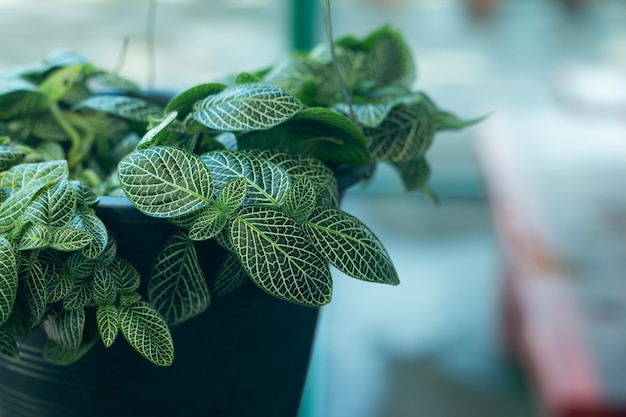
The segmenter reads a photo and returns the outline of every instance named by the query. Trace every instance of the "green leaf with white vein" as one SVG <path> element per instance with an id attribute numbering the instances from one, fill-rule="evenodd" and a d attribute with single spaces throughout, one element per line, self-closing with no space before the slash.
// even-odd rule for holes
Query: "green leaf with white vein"
<path id="1" fill-rule="evenodd" d="M 50 243 L 52 234 L 50 229 L 48 226 L 40 224 L 32 224 L 26 228 L 26 229 L 20 237 L 18 245 L 18 249 L 23 251 L 28 250 L 40 249 L 48 247 Z"/>
<path id="2" fill-rule="evenodd" d="M 150 279 L 148 285 L 148 297 L 150 302 L 169 325 L 179 324 L 201 313 L 207 309 L 210 303 L 210 296 L 206 281 L 201 269 L 193 241 L 189 240 L 183 233 L 177 233 L 168 240 L 154 262 Z"/>
<path id="3" fill-rule="evenodd" d="M 214 287 L 214 294 L 219 297 L 230 294 L 242 285 L 249 278 L 235 253 L 228 252 L 225 259 L 215 280 Z"/>
<path id="4" fill-rule="evenodd" d="M 93 236 L 84 230 L 80 230 L 68 227 L 63 227 L 61 228 L 55 228 L 52 233 L 52 238 L 50 244 L 51 247 L 62 252 L 71 252 L 85 248 L 88 245 L 94 240 Z"/>
<path id="5" fill-rule="evenodd" d="M 114 342 L 117 336 L 119 328 L 119 312 L 118 308 L 112 305 L 102 305 L 97 308 L 96 315 L 97 326 L 102 340 L 106 347 L 110 347 Z"/>
<path id="6" fill-rule="evenodd" d="M 247 194 L 247 182 L 245 178 L 240 177 L 232 180 L 225 184 L 220 190 L 216 198 L 215 204 L 224 214 L 231 214 L 237 210 L 243 203 Z"/>
<path id="7" fill-rule="evenodd" d="M 0 233 L 5 233 L 11 230 L 19 230 L 24 225 L 23 222 L 19 221 L 34 194 L 31 189 L 22 189 L 12 194 L 4 201 L 0 207 Z"/>
<path id="8" fill-rule="evenodd" d="M 82 249 L 82 254 L 89 259 L 95 259 L 101 256 L 107 246 L 109 235 L 105 225 L 102 221 L 96 214 L 94 210 L 88 207 L 83 207 L 78 208 L 74 213 L 74 216 L 70 222 L 69 227 L 82 231 L 87 232 L 92 238 L 91 242 Z"/>
<path id="9" fill-rule="evenodd" d="M 49 339 L 62 347 L 69 349 L 73 349 L 78 348 L 81 344 L 83 334 L 83 330 L 85 322 L 85 311 L 81 309 L 79 310 L 64 310 L 51 313 L 42 324 Z"/>
<path id="10" fill-rule="evenodd" d="M 278 210 L 267 207 L 248 206 L 243 208 L 231 223 L 229 233 L 235 251 L 245 271 L 260 288 L 277 297 L 292 302 L 310 306 L 319 306 L 329 303 L 332 295 L 332 279 L 327 263 L 308 240 L 305 233 L 297 222 Z"/>
<path id="11" fill-rule="evenodd" d="M 74 280 L 68 273 L 64 273 L 58 282 L 54 287 L 49 290 L 48 295 L 48 303 L 54 303 L 60 301 L 66 297 L 71 291 L 74 286 Z"/>
<path id="12" fill-rule="evenodd" d="M 10 316 L 16 298 L 18 282 L 18 274 L 17 263 L 13 247 L 9 241 L 4 236 L 0 236 L 0 325 L 4 324 Z"/>
<path id="13" fill-rule="evenodd" d="M 357 122 L 365 127 L 373 128 L 379 126 L 387 116 L 396 103 L 391 102 L 386 103 L 352 104 L 352 110 Z M 350 113 L 350 106 L 346 103 L 338 103 L 333 106 L 333 110 L 349 117 Z"/>
<path id="14" fill-rule="evenodd" d="M 230 87 L 195 104 L 192 115 L 196 121 L 212 129 L 223 131 L 244 131 L 268 129 L 289 119 L 303 107 L 297 99 L 282 88 L 271 84 L 259 83 L 237 85 Z"/>
<path id="15" fill-rule="evenodd" d="M 334 266 L 339 270 L 351 276 L 365 281 L 385 283 L 395 285 L 399 283 L 396 271 L 383 245 L 370 229 L 365 226 L 360 220 L 336 208 L 320 207 L 314 211 L 304 225 L 308 237 L 318 251 Z"/>
<path id="16" fill-rule="evenodd" d="M 12 146 L 4 145 L 0 145 L 0 171 L 4 171 L 8 169 L 20 161 L 25 155 L 23 152 Z"/>
<path id="17" fill-rule="evenodd" d="M 17 344 L 15 340 L 8 330 L 4 328 L 0 328 L 0 353 L 14 358 L 19 358 L 19 352 Z"/>
<path id="18" fill-rule="evenodd" d="M 189 230 L 189 239 L 196 241 L 202 241 L 210 239 L 214 237 L 222 231 L 227 221 L 227 215 L 215 205 L 210 205 L 204 209 L 190 227 Z"/>
<path id="19" fill-rule="evenodd" d="M 108 95 L 95 95 L 83 101 L 74 107 L 77 109 L 89 109 L 103 112 L 130 120 L 135 121 L 146 122 L 149 117 L 158 117 L 162 114 L 163 110 L 159 107 L 145 100 L 138 98 L 126 96 Z"/>
<path id="20" fill-rule="evenodd" d="M 149 216 L 166 218 L 180 216 L 203 208 L 213 198 L 213 182 L 211 174 L 202 160 L 197 156 L 179 149 L 170 147 L 155 147 L 130 153 L 119 163 L 118 172 L 122 187 L 128 199 L 141 211 Z"/>
<path id="21" fill-rule="evenodd" d="M 27 312 L 30 318 L 31 323 L 37 324 L 42 320 L 47 308 L 48 290 L 47 280 L 41 264 L 38 260 L 32 260 L 19 272 L 20 280 L 23 284 L 18 292 L 18 298 L 21 298 L 25 303 Z"/>
<path id="22" fill-rule="evenodd" d="M 4 175 L 0 177 L 0 187 L 16 189 L 20 189 L 28 187 L 34 193 L 46 186 L 54 183 L 63 178 L 67 178 L 69 172 L 67 163 L 64 159 L 59 161 L 54 161 L 34 163 L 26 163 L 17 165 L 8 170 Z"/>
<path id="23" fill-rule="evenodd" d="M 90 303 L 92 296 L 92 292 L 90 286 L 86 281 L 82 280 L 77 280 L 70 291 L 67 295 L 63 300 L 63 308 L 67 310 L 75 310 L 82 309 Z"/>
<path id="24" fill-rule="evenodd" d="M 296 181 L 288 193 L 282 208 L 287 215 L 299 222 L 306 220 L 312 212 L 316 205 L 317 195 L 312 183 L 306 176 L 302 176 Z"/>
<path id="25" fill-rule="evenodd" d="M 173 363 L 174 355 L 174 348 L 172 338 L 168 327 L 166 323 L 156 310 L 147 303 L 143 302 L 139 302 L 131 306 L 120 308 L 119 315 L 120 328 L 125 338 L 134 349 L 147 359 L 153 363 L 160 366 L 169 366 Z"/>
<path id="26" fill-rule="evenodd" d="M 144 149 L 148 147 L 157 141 L 163 132 L 166 132 L 167 127 L 177 118 L 178 112 L 174 111 L 168 114 L 159 124 L 151 129 L 142 137 L 140 141 L 137 145 L 137 149 Z"/>
<path id="27" fill-rule="evenodd" d="M 47 341 L 44 347 L 43 356 L 47 361 L 57 365 L 65 366 L 75 362 L 81 358 L 91 349 L 98 339 L 98 332 L 94 331 L 84 337 L 84 339 L 79 346 L 72 348 L 66 348 L 58 344 L 51 340 Z"/>
<path id="28" fill-rule="evenodd" d="M 216 190 L 222 190 L 230 181 L 240 178 L 244 178 L 247 185 L 247 196 L 242 204 L 251 204 L 279 206 L 282 202 L 291 185 L 289 176 L 283 169 L 276 165 L 251 155 L 226 151 L 217 151 L 203 154 L 200 158 L 211 172 Z"/>
<path id="29" fill-rule="evenodd" d="M 61 227 L 67 225 L 71 219 L 76 205 L 76 195 L 73 187 L 68 181 L 64 179 L 42 189 L 35 197 L 26 209 L 22 217 L 22 222 L 32 222 L 36 224 L 41 224 L 53 227 Z"/>
<path id="30" fill-rule="evenodd" d="M 95 302 L 102 305 L 113 304 L 116 299 L 118 292 L 118 285 L 117 287 L 119 269 L 114 267 L 107 266 L 101 263 L 95 265 L 93 277 L 93 298 Z"/>
<path id="31" fill-rule="evenodd" d="M 375 128 L 367 128 L 363 130 L 367 138 L 372 160 L 385 160 L 393 162 L 400 162 L 413 161 L 422 157 L 431 145 L 434 138 L 436 125 L 427 105 L 424 101 L 410 105 L 394 108 L 382 124 Z"/>
<path id="32" fill-rule="evenodd" d="M 120 292 L 133 292 L 140 286 L 141 278 L 139 273 L 131 263 L 124 259 L 117 258 L 110 267 L 115 269 L 115 273 L 117 277 L 117 287 Z"/>

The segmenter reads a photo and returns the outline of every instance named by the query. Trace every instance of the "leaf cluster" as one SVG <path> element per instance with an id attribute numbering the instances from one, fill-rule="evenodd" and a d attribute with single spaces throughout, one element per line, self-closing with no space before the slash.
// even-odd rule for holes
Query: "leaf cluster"
<path id="1" fill-rule="evenodd" d="M 41 326 L 48 338 L 44 354 L 53 363 L 68 364 L 82 357 L 98 340 L 109 348 L 120 333 L 136 351 L 157 365 L 171 365 L 175 352 L 169 328 L 205 312 L 214 297 L 227 295 L 249 280 L 271 295 L 290 302 L 315 307 L 329 303 L 332 295 L 331 266 L 359 280 L 396 285 L 399 281 L 394 266 L 381 242 L 365 224 L 339 208 L 338 174 L 351 167 L 367 167 L 379 161 L 388 161 L 398 168 L 407 190 L 425 189 L 429 171 L 425 156 L 436 131 L 471 124 L 438 109 L 424 93 L 411 91 L 416 72 L 410 51 L 400 34 L 386 26 L 362 40 L 344 38 L 337 42 L 337 61 L 324 46 L 305 54 L 297 53 L 284 62 L 258 73 L 242 73 L 228 82 L 199 84 L 157 105 L 133 84 L 112 73 L 97 69 L 82 56 L 66 52 L 53 54 L 34 66 L 0 78 L 0 352 L 16 357 L 18 342 Z M 157 255 L 149 276 L 141 277 L 134 266 L 118 254 L 115 238 L 93 209 L 101 195 L 126 197 L 142 214 L 171 222 L 176 229 Z M 198 243 L 212 238 L 228 253 L 217 277 L 205 277 L 199 261 Z"/>

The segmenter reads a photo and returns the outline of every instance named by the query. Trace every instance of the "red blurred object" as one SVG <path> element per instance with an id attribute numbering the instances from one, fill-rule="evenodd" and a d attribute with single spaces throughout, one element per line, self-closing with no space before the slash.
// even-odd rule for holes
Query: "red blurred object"
<path id="1" fill-rule="evenodd" d="M 513 355 L 521 362 L 536 394 L 540 409 L 549 417 L 613 417 L 626 416 L 626 398 L 619 399 L 607 393 L 610 388 L 602 378 L 600 360 L 611 361 L 595 351 L 586 326 L 590 321 L 586 320 L 572 289 L 572 281 L 565 271 L 555 249 L 550 246 L 550 227 L 542 216 L 541 204 L 528 175 L 528 160 L 525 156 L 522 142 L 508 136 L 509 129 L 487 121 L 496 129 L 487 129 L 477 143 L 477 153 L 489 194 L 495 226 L 501 245 L 505 263 L 505 277 L 503 289 L 503 321 L 505 342 Z M 606 370 L 607 363 L 602 364 Z"/>

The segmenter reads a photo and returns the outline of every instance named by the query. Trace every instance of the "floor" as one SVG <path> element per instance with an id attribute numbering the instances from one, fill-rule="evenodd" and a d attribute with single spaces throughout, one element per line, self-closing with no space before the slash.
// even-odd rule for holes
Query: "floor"
<path id="1" fill-rule="evenodd" d="M 615 132 L 626 113 L 626 90 L 622 77 L 626 64 L 626 2 L 619 0 L 589 0 L 578 10 L 565 10 L 557 0 L 501 0 L 491 14 L 472 17 L 461 0 L 338 0 L 332 4 L 336 36 L 351 33 L 360 36 L 387 22 L 401 29 L 416 54 L 420 77 L 417 87 L 426 91 L 444 108 L 469 118 L 491 113 L 492 117 L 480 126 L 463 131 L 442 133 L 431 151 L 432 185 L 441 198 L 441 206 L 432 206 L 418 195 L 404 195 L 393 172 L 384 166 L 367 188 L 355 187 L 345 199 L 343 208 L 363 220 L 382 239 L 398 269 L 402 285 L 392 288 L 363 283 L 336 274 L 333 303 L 324 309 L 302 415 L 312 417 L 533 417 L 538 415 L 532 394 L 521 371 L 507 356 L 500 339 L 500 311 L 501 258 L 480 173 L 473 149 L 475 141 L 497 124 L 511 116 L 529 131 L 540 131 L 546 136 L 584 130 L 593 133 Z M 116 69 L 145 86 L 172 91 L 238 71 L 262 68 L 288 51 L 288 0 L 211 0 L 158 0 L 155 39 L 155 65 L 151 65 L 146 40 L 147 2 L 112 0 L 0 0 L 0 72 L 35 61 L 52 49 L 62 47 L 81 51 L 101 66 Z M 126 39 L 130 39 L 126 55 L 121 53 Z"/>

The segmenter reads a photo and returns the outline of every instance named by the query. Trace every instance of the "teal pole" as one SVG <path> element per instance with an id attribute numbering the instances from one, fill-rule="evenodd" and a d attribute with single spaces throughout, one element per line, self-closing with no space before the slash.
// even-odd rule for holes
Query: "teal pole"
<path id="1" fill-rule="evenodd" d="M 309 51 L 315 44 L 315 30 L 319 8 L 317 4 L 317 0 L 291 0 L 292 17 L 291 21 L 292 43 L 292 48 L 298 50 Z"/>

